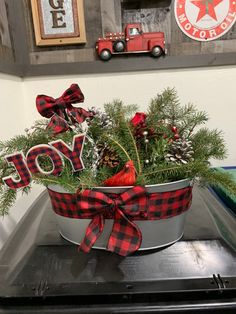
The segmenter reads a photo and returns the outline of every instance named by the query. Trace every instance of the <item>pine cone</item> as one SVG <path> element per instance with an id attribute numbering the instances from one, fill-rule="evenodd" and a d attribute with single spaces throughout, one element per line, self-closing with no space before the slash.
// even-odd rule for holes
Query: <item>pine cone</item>
<path id="1" fill-rule="evenodd" d="M 98 165 L 99 167 L 104 166 L 112 168 L 118 166 L 119 162 L 119 158 L 115 151 L 108 147 L 108 146 L 101 144 L 100 143 L 97 147 L 98 149 L 98 153 L 100 157 L 98 161 Z"/>
<path id="2" fill-rule="evenodd" d="M 93 116 L 98 118 L 99 120 L 99 121 L 101 128 L 111 127 L 110 126 L 112 125 L 112 121 L 109 115 L 108 115 L 104 112 L 101 111 L 101 109 L 98 109 L 94 107 L 93 107 L 89 109 L 89 111 Z"/>
<path id="3" fill-rule="evenodd" d="M 165 157 L 166 160 L 169 161 L 174 162 L 178 164 L 185 164 L 193 160 L 193 155 L 194 151 L 193 150 L 191 141 L 190 141 L 183 139 L 179 139 L 177 140 L 176 140 L 171 144 L 170 151 Z"/>

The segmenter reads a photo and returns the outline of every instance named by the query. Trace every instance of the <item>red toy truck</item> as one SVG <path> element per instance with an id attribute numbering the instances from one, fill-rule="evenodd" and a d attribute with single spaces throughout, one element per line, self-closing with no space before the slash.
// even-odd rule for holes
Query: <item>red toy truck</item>
<path id="1" fill-rule="evenodd" d="M 154 57 L 158 57 L 165 53 L 165 40 L 163 32 L 152 32 L 144 33 L 141 28 L 141 23 L 136 23 L 134 24 L 127 24 L 124 33 L 107 33 L 104 38 L 99 38 L 96 43 L 96 49 L 99 56 L 102 60 L 106 61 L 110 59 L 113 54 L 136 53 L 143 53 L 148 52 Z"/>

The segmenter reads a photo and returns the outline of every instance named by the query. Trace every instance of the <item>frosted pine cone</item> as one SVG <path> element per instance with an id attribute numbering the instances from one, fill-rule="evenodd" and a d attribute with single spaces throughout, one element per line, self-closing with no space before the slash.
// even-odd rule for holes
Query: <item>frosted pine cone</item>
<path id="1" fill-rule="evenodd" d="M 193 155 L 194 151 L 193 150 L 191 141 L 190 141 L 183 139 L 179 139 L 177 140 L 176 140 L 171 144 L 170 151 L 165 157 L 166 160 L 169 161 L 174 162 L 178 164 L 185 164 L 189 162 L 189 161 L 193 161 Z"/>
<path id="2" fill-rule="evenodd" d="M 93 107 L 89 109 L 89 113 L 90 111 L 96 119 L 96 116 L 99 120 L 99 121 L 101 128 L 105 128 L 110 126 L 112 125 L 112 121 L 110 117 L 110 116 L 105 113 L 100 110 L 102 109 L 98 109 L 94 107 Z"/>

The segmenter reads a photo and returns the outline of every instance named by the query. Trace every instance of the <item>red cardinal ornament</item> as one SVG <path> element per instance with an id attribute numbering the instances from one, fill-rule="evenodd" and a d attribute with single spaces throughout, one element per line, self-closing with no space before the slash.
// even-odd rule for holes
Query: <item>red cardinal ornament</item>
<path id="1" fill-rule="evenodd" d="M 132 160 L 131 160 L 127 162 L 122 170 L 113 176 L 104 181 L 104 185 L 107 186 L 131 186 L 135 184 L 136 180 L 136 170 L 134 166 L 134 164 Z"/>

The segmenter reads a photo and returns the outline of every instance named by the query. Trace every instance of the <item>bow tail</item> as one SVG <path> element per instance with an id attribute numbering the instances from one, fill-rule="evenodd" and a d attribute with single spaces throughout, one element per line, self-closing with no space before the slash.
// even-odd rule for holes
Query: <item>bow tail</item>
<path id="1" fill-rule="evenodd" d="M 50 129 L 53 133 L 54 135 L 57 134 L 67 131 L 70 128 L 66 120 L 56 114 L 54 114 L 51 118 L 51 119 L 47 126 L 47 129 Z"/>
<path id="2" fill-rule="evenodd" d="M 104 219 L 103 215 L 96 215 L 91 221 L 87 228 L 85 236 L 81 244 L 80 245 L 79 250 L 80 248 L 83 252 L 88 253 L 98 238 L 102 232 L 104 227 Z"/>
<path id="3" fill-rule="evenodd" d="M 142 240 L 142 234 L 140 230 L 136 224 L 135 224 L 126 217 L 123 212 L 118 209 L 115 213 L 114 222 L 111 234 L 108 243 L 108 250 L 112 252 L 114 252 L 122 256 L 126 256 L 136 251 L 140 248 Z"/>
<path id="4" fill-rule="evenodd" d="M 88 118 L 91 118 L 93 115 L 88 111 L 82 108 L 76 108 L 72 106 L 68 106 L 67 109 L 68 114 L 73 123 L 81 123 L 85 121 L 87 117 Z"/>

